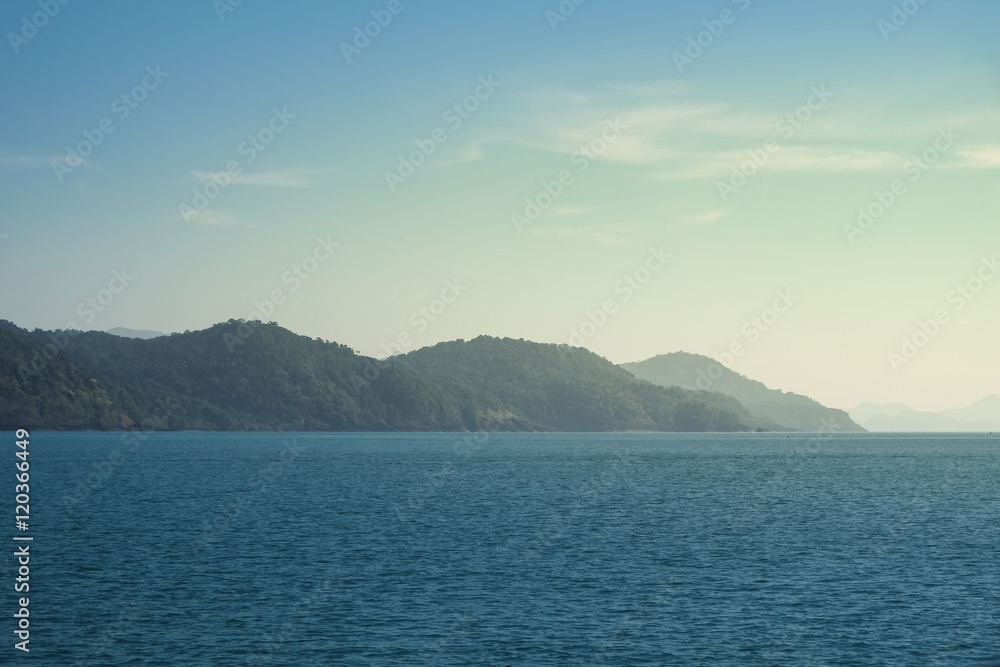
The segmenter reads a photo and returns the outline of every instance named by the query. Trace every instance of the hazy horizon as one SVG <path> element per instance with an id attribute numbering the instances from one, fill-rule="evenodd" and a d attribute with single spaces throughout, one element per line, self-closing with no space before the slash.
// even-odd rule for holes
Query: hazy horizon
<path id="1" fill-rule="evenodd" d="M 827 407 L 853 412 L 853 408 L 860 408 L 863 413 L 867 414 L 866 408 L 870 406 L 893 408 L 900 406 L 918 412 L 931 412 L 937 414 L 941 414 L 958 409 L 967 408 L 994 398 L 1000 398 L 1000 392 L 983 395 L 971 403 L 958 404 L 938 409 L 922 409 L 897 401 L 889 403 L 879 403 L 872 401 L 862 401 L 856 404 L 846 405 L 828 405 Z M 191 330 L 181 331 L 155 331 L 147 329 L 137 329 L 129 327 L 116 327 L 110 330 L 90 329 L 82 329 L 81 331 L 106 333 L 122 337 L 143 339 L 147 339 L 189 332 Z M 678 353 L 697 354 L 687 352 L 683 350 L 675 350 L 647 358 L 625 361 L 615 361 L 609 359 L 612 363 L 624 367 L 630 364 L 651 360 L 656 357 Z M 425 346 L 407 347 L 406 351 L 413 351 L 451 341 L 438 341 Z M 375 359 L 385 360 L 402 353 L 395 352 L 391 355 L 375 355 Z M 768 388 L 793 393 L 802 393 L 792 389 L 769 386 Z M 884 415 L 895 415 L 898 411 L 890 409 L 884 412 Z M 335 343 L 342 343 L 334 339 L 329 339 L 328 342 Z M 502 337 L 516 340 L 524 337 Z M 747 376 L 749 380 L 757 380 L 757 378 Z M 713 362 L 712 358 L 700 354 Z M 710 370 L 707 361 L 706 371 Z M 297 332 L 292 331 L 293 334 L 302 335 Z M 472 340 L 470 339 L 455 339 L 459 340 Z M 274 323 L 280 327 L 280 323 Z M 980 429 L 972 432 L 980 432 Z M 692 384 L 691 387 L 698 388 Z M 940 432 L 936 430 L 931 432 Z"/>
<path id="2" fill-rule="evenodd" d="M 0 571 L 17 593 L 7 606 L 9 653 L 30 652 L 40 664 L 343 665 L 791 665 L 1000 664 L 997 654 L 1000 443 L 1000 65 L 996 0 L 701 0 L 690 2 L 571 0 L 360 0 L 345 2 L 8 0 L 0 6 L 0 284 L 0 424 L 7 433 L 8 549 Z"/>
<path id="3" fill-rule="evenodd" d="M 845 409 L 866 401 L 937 411 L 961 407 L 1000 391 L 995 371 L 1000 365 L 1000 281 L 993 281 L 999 242 L 996 176 L 1000 161 L 1000 67 L 994 40 L 1000 6 L 982 1 L 925 4 L 850 2 L 821 6 L 741 0 L 686 6 L 584 2 L 564 17 L 556 0 L 503 5 L 435 4 L 373 2 L 355 6 L 216 4 L 207 1 L 184 6 L 69 3 L 32 33 L 21 21 L 39 11 L 35 1 L 0 7 L 6 40 L 0 77 L 16 104 L 5 105 L 0 149 L 0 279 L 6 284 L 0 316 L 26 328 L 194 330 L 257 312 L 298 334 L 326 338 L 378 357 L 403 333 L 415 348 L 484 335 L 579 345 L 621 364 L 680 350 L 715 357 L 739 343 L 743 351 L 727 366 L 753 379 Z M 909 360 L 901 339 L 922 339 Z"/>

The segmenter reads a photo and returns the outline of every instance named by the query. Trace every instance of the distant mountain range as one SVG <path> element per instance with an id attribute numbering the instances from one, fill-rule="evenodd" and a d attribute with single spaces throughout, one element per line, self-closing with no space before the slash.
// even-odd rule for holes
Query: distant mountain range
<path id="1" fill-rule="evenodd" d="M 666 383 L 664 371 L 672 364 L 696 367 L 708 358 L 691 355 L 670 355 L 638 364 L 640 376 L 651 368 L 659 373 L 651 383 L 585 349 L 484 336 L 472 340 L 443 343 L 382 361 L 360 355 L 344 345 L 299 336 L 274 324 L 233 320 L 204 330 L 146 338 L 98 332 L 28 331 L 0 320 L 0 429 L 27 428 L 108 430 L 144 423 L 158 430 L 435 431 L 501 430 L 506 431 L 716 431 L 819 430 L 825 417 L 844 431 L 861 430 L 845 415 L 800 396 L 776 392 L 732 372 L 723 373 L 705 388 L 698 381 Z"/>
<path id="2" fill-rule="evenodd" d="M 885 404 L 863 403 L 849 411 L 852 417 L 865 428 L 871 431 L 892 432 L 1000 432 L 1000 395 L 989 395 L 969 407 L 944 411 L 939 413 L 916 411 L 901 403 Z"/>
<path id="3" fill-rule="evenodd" d="M 27 332 L 7 323 L 0 324 L 0 394 L 6 402 L 0 406 L 0 428 L 27 427 L 61 429 L 107 429 L 147 422 L 158 430 L 386 431 L 469 430 L 488 424 L 503 431 L 531 428 L 489 397 L 463 395 L 418 376 L 355 354 L 347 347 L 296 335 L 276 325 L 233 321 L 206 330 L 142 340 L 95 332 Z M 95 396 L 73 413 L 65 411 L 63 402 L 47 400 L 50 395 L 73 398 Z"/>
<path id="4" fill-rule="evenodd" d="M 150 339 L 166 335 L 161 332 L 149 330 L 136 330 L 123 327 L 116 327 L 107 331 L 107 333 L 118 336 L 127 338 Z"/>
<path id="5" fill-rule="evenodd" d="M 680 352 L 656 356 L 641 362 L 621 364 L 623 368 L 631 372 L 637 378 L 665 387 L 695 388 L 723 393 L 739 400 L 754 418 L 773 430 L 855 432 L 864 430 L 845 411 L 825 407 L 811 398 L 768 388 L 760 382 L 750 379 L 727 368 L 715 360 L 705 356 Z"/>
<path id="6" fill-rule="evenodd" d="M 754 417 L 734 398 L 713 392 L 660 387 L 637 379 L 630 373 L 586 349 L 483 336 L 470 341 L 457 341 L 442 343 L 393 358 L 403 368 L 440 383 L 497 397 L 504 405 L 531 422 L 561 431 L 737 431 L 762 429 L 766 426 Z"/>

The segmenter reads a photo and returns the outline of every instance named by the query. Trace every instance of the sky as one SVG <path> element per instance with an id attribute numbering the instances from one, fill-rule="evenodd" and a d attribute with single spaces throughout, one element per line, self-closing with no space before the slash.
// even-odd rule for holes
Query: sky
<path id="1" fill-rule="evenodd" d="M 0 318 L 28 328 L 198 330 L 232 318 L 262 319 L 375 356 L 483 334 L 586 347 L 618 364 L 679 350 L 712 356 L 744 375 L 846 410 L 865 400 L 932 410 L 961 407 L 1000 390 L 1000 269 L 994 262 L 1000 251 L 1000 55 L 996 38 L 1000 7 L 994 0 L 846 0 L 836 3 L 748 0 L 677 2 L 583 0 L 294 2 L 220 0 L 75 2 L 11 0 L 0 7 L 0 286 Z"/>

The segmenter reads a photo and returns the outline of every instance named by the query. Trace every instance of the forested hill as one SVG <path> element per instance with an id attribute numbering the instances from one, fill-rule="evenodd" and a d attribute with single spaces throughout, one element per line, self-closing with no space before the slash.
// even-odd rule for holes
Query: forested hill
<path id="1" fill-rule="evenodd" d="M 299 336 L 275 325 L 232 321 L 205 330 L 144 340 L 123 338 L 100 332 L 74 333 L 56 359 L 86 370 L 88 380 L 119 388 L 131 402 L 117 404 L 131 421 L 156 418 L 163 429 L 239 430 L 456 431 L 481 429 L 522 430 L 535 428 L 504 409 L 494 398 L 459 393 L 412 373 L 356 354 L 347 347 Z M 5 381 L 24 359 L 25 353 L 10 345 L 3 345 Z M 53 337 L 50 332 L 16 330 L 9 338 L 46 343 Z M 54 428 L 73 428 L 57 409 L 41 413 Z M 78 425 L 82 428 L 105 427 L 103 423 Z"/>
<path id="2" fill-rule="evenodd" d="M 530 430 L 603 431 L 626 430 L 728 431 L 753 429 L 758 425 L 736 400 L 717 394 L 663 388 L 641 381 L 587 350 L 487 338 L 446 344 L 384 362 L 362 356 L 342 345 L 296 335 L 274 324 L 248 323 L 232 320 L 205 330 L 144 340 L 123 338 L 100 332 L 29 332 L 8 323 L 0 323 L 0 425 L 4 428 L 110 429 L 150 419 L 157 429 L 250 430 L 396 430 L 401 431 Z"/>
<path id="3" fill-rule="evenodd" d="M 18 428 L 35 429 L 104 430 L 122 427 L 122 415 L 128 413 L 137 414 L 141 411 L 125 390 L 111 382 L 96 378 L 95 374 L 58 352 L 54 344 L 48 340 L 41 342 L 6 322 L 0 321 L 0 430 L 12 431 Z"/>
<path id="4" fill-rule="evenodd" d="M 482 336 L 473 340 L 448 342 L 417 350 L 396 358 L 402 366 L 436 381 L 494 395 L 512 410 L 532 422 L 545 424 L 557 430 L 598 431 L 649 430 L 654 431 L 729 431 L 752 430 L 760 425 L 736 399 L 716 393 L 661 387 L 637 379 L 628 372 L 586 349 Z"/>
<path id="5" fill-rule="evenodd" d="M 732 396 L 741 402 L 757 419 L 778 425 L 780 429 L 803 431 L 833 431 L 856 432 L 865 430 L 856 424 L 845 411 L 826 407 L 806 396 L 771 389 L 760 382 L 750 379 L 727 368 L 715 360 L 705 356 L 679 352 L 657 356 L 641 362 L 625 364 L 621 366 L 639 378 L 666 387 L 696 387 L 719 392 Z"/>

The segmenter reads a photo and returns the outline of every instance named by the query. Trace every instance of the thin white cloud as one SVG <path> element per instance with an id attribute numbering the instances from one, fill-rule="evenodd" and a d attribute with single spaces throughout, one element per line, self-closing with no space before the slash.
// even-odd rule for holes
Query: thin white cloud
<path id="1" fill-rule="evenodd" d="M 60 156 L 39 156 L 17 155 L 0 156 L 0 164 L 12 166 L 30 166 L 49 165 L 54 161 L 60 159 Z"/>
<path id="2" fill-rule="evenodd" d="M 55 162 L 65 163 L 66 159 L 66 155 L 52 155 L 48 156 L 30 155 L 0 155 L 0 167 L 18 168 L 19 167 L 25 168 L 48 167 Z M 83 166 L 89 168 L 94 168 L 94 164 L 80 157 L 80 163 L 75 166 Z"/>
<path id="3" fill-rule="evenodd" d="M 956 154 L 962 159 L 957 166 L 968 168 L 995 168 L 1000 167 L 1000 145 L 984 145 L 955 150 Z"/>
<path id="4" fill-rule="evenodd" d="M 819 146 L 815 147 L 790 146 L 781 148 L 775 153 L 769 155 L 763 166 L 758 165 L 753 168 L 762 172 L 788 171 L 803 172 L 874 171 L 898 169 L 905 163 L 906 156 L 892 152 Z M 733 151 L 675 152 L 661 160 L 655 175 L 658 179 L 669 180 L 689 178 L 700 179 L 707 178 L 728 179 L 733 171 L 753 161 L 746 149 Z M 608 159 L 622 159 L 620 154 Z"/>
<path id="5" fill-rule="evenodd" d="M 634 234 L 628 230 L 635 227 L 631 225 L 613 225 L 579 226 L 557 226 L 541 221 L 528 229 L 529 233 L 536 236 L 551 237 L 562 239 L 586 241 L 611 246 L 617 246 L 627 242 L 634 242 Z"/>
<path id="6" fill-rule="evenodd" d="M 296 169 L 288 170 L 254 173 L 248 173 L 244 172 L 233 175 L 223 172 L 206 172 L 196 171 L 191 173 L 201 181 L 212 181 L 218 183 L 228 182 L 229 184 L 240 185 L 272 187 L 301 188 L 313 187 L 314 179 L 314 173 L 307 170 Z"/>
<path id="7" fill-rule="evenodd" d="M 794 146 L 784 148 L 773 156 L 773 163 L 769 163 L 773 168 L 794 171 L 809 170 L 832 171 L 871 171 L 898 168 L 906 159 L 901 155 L 887 151 L 831 147 L 808 147 Z"/>
<path id="8" fill-rule="evenodd" d="M 674 226 L 681 228 L 700 228 L 709 227 L 726 216 L 724 209 L 715 209 L 702 213 L 680 218 L 679 220 L 675 221 Z"/>
<path id="9" fill-rule="evenodd" d="M 192 210 L 181 215 L 185 222 L 204 226 L 221 227 L 235 226 L 241 223 L 240 219 L 234 215 L 225 211 L 208 208 L 201 210 Z"/>
<path id="10" fill-rule="evenodd" d="M 768 159 L 767 170 L 823 172 L 897 171 L 911 157 L 914 141 L 933 141 L 939 129 L 953 127 L 961 133 L 990 132 L 988 122 L 996 119 L 996 113 L 971 111 L 946 117 L 910 117 L 902 119 L 868 109 L 831 109 L 838 99 L 829 100 L 830 109 L 812 110 L 810 119 L 795 123 L 793 136 L 787 136 L 793 127 L 786 119 L 796 108 L 738 107 L 728 103 L 700 100 L 692 89 L 665 84 L 614 86 L 584 93 L 565 89 L 527 91 L 501 136 L 493 136 L 477 144 L 480 153 L 484 142 L 508 142 L 547 152 L 570 155 L 600 139 L 610 120 L 619 119 L 626 129 L 599 156 L 599 160 L 648 168 L 650 174 L 665 179 L 698 178 L 724 178 L 734 167 L 744 162 L 750 149 L 761 149 L 767 141 L 775 141 L 782 149 Z M 998 147 L 983 146 L 959 152 L 961 161 L 949 154 L 949 167 L 990 168 L 997 166 Z M 803 90 L 803 103 L 811 92 Z"/>
<path id="11" fill-rule="evenodd" d="M 776 133 L 775 125 L 777 120 L 776 115 L 744 110 L 737 111 L 727 104 L 713 103 L 671 103 L 647 106 L 622 114 L 632 132 L 645 136 L 663 135 L 671 131 L 681 131 L 687 133 L 692 131 L 709 133 L 716 136 L 753 137 L 763 139 Z"/>
<path id="12" fill-rule="evenodd" d="M 488 140 L 480 140 L 467 143 L 457 147 L 449 152 L 440 155 L 429 165 L 434 168 L 440 168 L 473 163 L 481 160 L 484 156 L 484 148 Z"/>
<path id="13" fill-rule="evenodd" d="M 556 205 L 548 209 L 546 213 L 548 217 L 563 217 L 581 215 L 594 211 L 595 209 L 587 207 L 571 206 L 560 206 Z"/>

